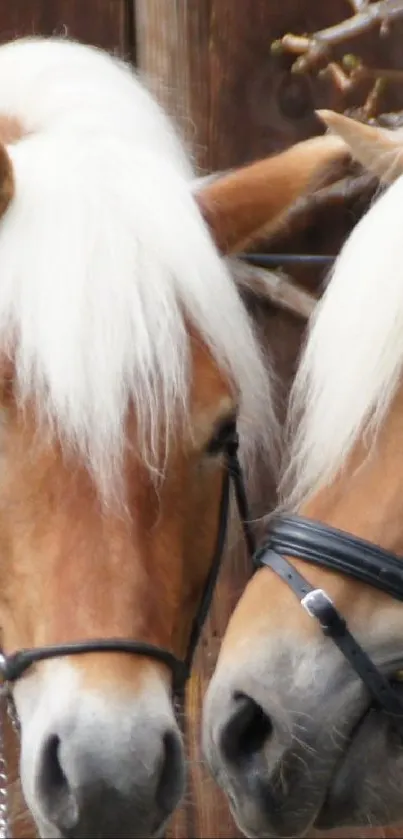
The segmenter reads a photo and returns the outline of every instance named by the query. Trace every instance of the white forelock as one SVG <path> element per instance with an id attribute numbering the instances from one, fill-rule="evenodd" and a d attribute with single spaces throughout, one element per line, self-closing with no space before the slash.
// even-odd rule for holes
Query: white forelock
<path id="1" fill-rule="evenodd" d="M 274 425 L 267 374 L 250 323 L 227 267 L 219 256 L 194 202 L 194 173 L 170 121 L 136 77 L 132 69 L 103 52 L 67 40 L 31 38 L 0 47 L 0 114 L 18 119 L 24 128 L 24 136 L 8 148 L 14 169 L 16 194 L 0 225 L 0 347 L 15 354 L 17 380 L 22 401 L 34 396 L 40 414 L 52 423 L 63 441 L 74 446 L 87 460 L 102 491 L 107 491 L 118 471 L 125 440 L 125 421 L 129 402 L 134 404 L 145 454 L 151 464 L 161 419 L 172 425 L 179 409 L 186 414 L 188 387 L 192 375 L 185 317 L 194 324 L 241 395 L 241 420 L 246 443 L 267 442 Z"/>
<path id="2" fill-rule="evenodd" d="M 373 205 L 352 231 L 337 260 L 326 290 L 312 318 L 303 355 L 292 390 L 290 409 L 289 429 L 292 440 L 283 482 L 286 506 L 296 507 L 331 480 L 343 466 L 356 441 L 362 436 L 369 448 L 376 443 L 376 435 L 384 419 L 401 380 L 403 357 L 403 180 L 401 176 Z"/>

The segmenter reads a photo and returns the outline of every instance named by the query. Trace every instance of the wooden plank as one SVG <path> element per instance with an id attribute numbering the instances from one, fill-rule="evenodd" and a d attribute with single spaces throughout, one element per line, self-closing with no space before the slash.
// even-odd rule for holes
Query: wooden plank
<path id="1" fill-rule="evenodd" d="M 239 0 L 179 0 L 169 3 L 164 0 L 136 0 L 138 64 L 151 75 L 160 98 L 179 119 L 189 141 L 195 141 L 198 161 L 206 171 L 225 168 L 265 155 L 318 131 L 318 124 L 313 112 L 313 103 L 318 82 L 303 78 L 290 78 L 288 71 L 289 62 L 281 62 L 270 54 L 270 41 L 291 27 L 297 28 L 301 15 L 301 0 Z M 337 21 L 345 12 L 345 0 L 334 0 L 328 4 L 319 4 L 314 0 L 304 0 L 303 30 Z"/>
<path id="2" fill-rule="evenodd" d="M 135 4 L 135 31 L 132 36 L 136 43 L 137 66 L 146 72 L 148 84 L 163 106 L 179 124 L 184 135 L 190 142 L 191 147 L 199 132 L 198 124 L 193 131 L 190 121 L 191 107 L 189 95 L 193 82 L 190 77 L 188 33 L 188 22 L 199 17 L 199 4 L 193 0 L 188 4 L 182 0 L 178 2 L 159 2 L 155 0 L 132 0 Z M 203 50 L 200 49 L 201 34 L 194 44 L 195 55 L 203 57 Z M 205 84 L 200 92 L 201 96 L 209 91 Z M 205 113 L 204 100 L 199 112 Z M 210 0 L 206 0 L 206 6 L 210 5 Z"/>
<path id="3" fill-rule="evenodd" d="M 262 131 L 246 120 L 244 104 L 251 88 L 258 101 L 262 95 L 262 77 L 267 80 L 273 66 L 268 48 L 271 35 L 278 36 L 270 25 L 273 4 L 257 0 L 235 3 L 231 0 L 177 0 L 173 3 L 165 0 L 136 0 L 136 48 L 138 65 L 149 77 L 152 90 L 178 123 L 203 172 L 224 169 L 275 150 L 280 145 L 286 145 L 295 140 L 299 132 L 292 130 L 273 141 L 266 132 L 262 143 Z M 226 839 L 240 835 L 229 812 L 227 802 L 204 767 L 200 744 L 200 727 L 202 702 L 231 612 L 250 575 L 250 564 L 240 536 L 240 550 L 224 564 L 189 688 L 187 699 L 187 755 L 189 762 L 189 782 L 185 801 L 172 823 L 170 835 L 179 839 L 187 837 L 218 837 Z M 254 312 L 266 342 L 268 335 L 279 375 L 289 382 L 300 343 L 302 327 L 296 318 L 285 312 L 280 315 L 275 308 L 255 305 Z M 273 475 L 267 475 L 262 486 L 262 513 L 272 506 L 275 496 Z M 290 21 L 295 19 L 296 2 L 292 2 Z M 306 136 L 313 130 L 305 126 Z"/>
<path id="4" fill-rule="evenodd" d="M 137 0 L 135 17 L 135 0 L 0 0 L 0 43 L 20 35 L 43 34 L 65 34 L 133 58 L 135 44 L 139 66 L 151 76 L 154 89 L 167 108 L 180 124 L 202 170 L 207 171 L 226 168 L 274 151 L 313 133 L 317 128 L 312 112 L 313 104 L 337 107 L 337 101 L 321 101 L 316 81 L 289 79 L 286 65 L 280 66 L 269 53 L 269 42 L 289 29 L 315 29 L 337 21 L 345 11 L 345 0 L 319 4 L 314 0 L 301 0 L 143 0 Z M 207 683 L 211 675 L 228 618 L 250 573 L 249 562 L 242 548 L 224 567 L 188 693 L 188 756 L 191 763 L 189 792 L 173 826 L 172 835 L 178 837 L 219 837 L 223 839 L 239 835 L 228 812 L 227 803 L 203 767 L 200 749 L 200 710 Z M 256 306 L 254 311 L 263 335 L 269 336 L 277 371 L 286 382 L 290 380 L 300 342 L 302 327 L 293 316 L 270 307 L 263 312 Z M 15 836 L 32 839 L 34 832 L 31 822 L 24 817 L 15 827 Z M 274 483 L 268 475 L 261 492 L 265 507 L 270 507 L 274 498 Z M 16 754 L 14 736 L 7 729 L 8 753 Z M 17 776 L 18 768 L 14 760 L 11 770 L 12 777 Z M 386 65 L 380 58 L 376 63 Z"/>
<path id="5" fill-rule="evenodd" d="M 290 76 L 289 69 L 292 59 L 275 57 L 270 52 L 270 43 L 288 31 L 297 32 L 315 31 L 343 19 L 348 11 L 346 0 L 319 3 L 315 0 L 134 0 L 136 11 L 136 50 L 138 67 L 149 77 L 151 88 L 179 125 L 202 173 L 223 170 L 278 151 L 321 130 L 314 114 L 314 108 L 325 107 L 341 110 L 344 106 L 341 93 L 319 78 Z M 187 837 L 216 837 L 222 839 L 240 836 L 229 813 L 227 803 L 204 768 L 200 745 L 200 721 L 203 698 L 231 612 L 251 573 L 249 561 L 242 547 L 224 565 L 189 687 L 187 701 L 187 754 L 189 761 L 189 784 L 185 800 L 172 824 L 170 835 L 179 839 Z M 303 328 L 294 315 L 271 306 L 265 308 L 251 303 L 263 339 L 270 347 L 277 375 L 283 380 L 285 393 L 294 371 Z M 299 252 L 336 253 L 355 221 L 352 212 L 338 210 L 337 215 L 321 213 L 317 221 L 299 235 L 298 243 L 284 242 L 285 253 L 296 246 Z M 371 59 L 378 66 L 400 66 L 402 29 L 397 29 L 393 48 L 374 33 L 361 42 L 364 59 Z M 262 512 L 270 510 L 275 498 L 274 477 L 267 474 L 261 486 Z M 358 831 L 335 831 L 333 836 L 394 836 L 395 831 L 365 829 Z M 298 278 L 314 291 L 323 276 L 323 271 L 298 271 Z M 387 107 L 403 106 L 403 91 Z"/>
<path id="6" fill-rule="evenodd" d="M 10 0 L 0 0 L 0 43 L 17 37 L 38 34 L 49 36 L 53 34 L 61 35 L 65 34 L 85 42 L 124 54 L 130 51 L 128 19 L 128 10 L 131 4 L 126 0 Z"/>

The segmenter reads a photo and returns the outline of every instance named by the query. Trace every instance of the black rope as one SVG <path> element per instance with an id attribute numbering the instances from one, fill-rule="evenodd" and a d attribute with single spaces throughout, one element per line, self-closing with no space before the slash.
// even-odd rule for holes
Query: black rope
<path id="1" fill-rule="evenodd" d="M 337 257 L 333 255 L 311 254 L 296 254 L 276 253 L 272 254 L 254 253 L 246 253 L 242 252 L 236 256 L 250 264 L 262 267 L 272 267 L 282 265 L 331 265 Z"/>

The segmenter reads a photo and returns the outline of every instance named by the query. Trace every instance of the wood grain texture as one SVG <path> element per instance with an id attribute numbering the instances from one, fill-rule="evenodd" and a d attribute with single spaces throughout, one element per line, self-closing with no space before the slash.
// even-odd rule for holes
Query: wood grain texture
<path id="1" fill-rule="evenodd" d="M 0 0 L 0 43 L 18 37 L 37 34 L 49 36 L 55 34 L 73 37 L 85 43 L 93 44 L 121 54 L 131 54 L 131 29 L 128 12 L 131 0 Z"/>
<path id="2" fill-rule="evenodd" d="M 333 0 L 327 4 L 319 4 L 314 0 L 270 0 L 238 0 L 178 0 L 170 4 L 162 0 L 136 0 L 138 62 L 152 77 L 161 99 L 182 123 L 187 137 L 195 142 L 198 161 L 202 168 L 209 171 L 243 163 L 281 148 L 318 131 L 318 124 L 313 111 L 316 84 L 307 78 L 290 78 L 288 71 L 291 62 L 273 57 L 270 52 L 270 42 L 292 26 L 293 31 L 335 23 L 345 11 L 346 3 L 342 0 Z"/>
<path id="3" fill-rule="evenodd" d="M 338 111 L 364 101 L 369 83 L 365 83 L 352 94 L 345 96 L 327 79 L 311 74 L 296 76 L 288 73 L 294 57 L 271 55 L 270 44 L 286 32 L 307 33 L 334 24 L 352 13 L 348 0 L 252 0 L 136 0 L 138 64 L 150 76 L 153 89 L 177 121 L 202 172 L 215 171 L 242 164 L 282 149 L 293 143 L 324 131 L 313 111 L 325 107 Z M 331 207 L 294 240 L 284 240 L 284 251 L 336 253 L 362 211 L 361 202 L 336 210 Z M 388 37 L 380 38 L 375 30 L 339 46 L 334 50 L 336 58 L 349 51 L 357 51 L 367 64 L 398 69 L 401 65 L 401 49 L 403 26 L 403 21 L 394 24 Z M 319 268 L 295 267 L 292 272 L 292 277 L 312 291 L 321 284 L 325 273 Z M 383 110 L 403 109 L 403 85 L 387 86 L 381 102 Z"/>
<path id="4" fill-rule="evenodd" d="M 310 77 L 297 79 L 288 76 L 289 59 L 274 59 L 268 48 L 271 41 L 288 31 L 309 31 L 330 25 L 350 13 L 347 0 L 244 0 L 19 0 L 0 0 L 0 42 L 25 34 L 65 34 L 132 58 L 136 55 L 139 68 L 149 76 L 151 86 L 179 124 L 202 172 L 238 165 L 279 150 L 320 130 L 313 112 L 314 107 L 338 108 L 340 100 L 321 82 Z M 200 717 L 203 697 L 215 663 L 228 618 L 250 574 L 250 564 L 241 544 L 239 551 L 226 558 L 189 687 L 187 705 L 187 752 L 189 763 L 188 793 L 172 824 L 170 834 L 175 839 L 216 837 L 222 839 L 239 836 L 228 810 L 227 803 L 204 768 L 200 747 Z M 302 322 L 291 314 L 251 300 L 251 310 L 265 343 L 269 346 L 285 395 L 293 374 L 303 331 Z M 356 220 L 350 208 L 346 216 L 339 212 L 329 223 L 323 216 L 301 234 L 297 244 L 301 251 L 335 249 Z M 381 43 L 372 35 L 363 41 L 365 54 L 380 66 L 400 66 L 402 29 Z M 272 474 L 261 477 L 262 512 L 271 508 L 276 494 Z M 18 749 L 14 735 L 7 725 L 7 752 L 12 780 L 18 777 Z M 35 832 L 31 821 L 23 812 L 14 822 L 14 835 L 20 839 L 33 839 Z M 12 805 L 15 815 L 25 809 L 19 790 L 13 783 Z M 298 277 L 310 288 L 316 288 L 320 277 L 306 271 Z M 361 836 L 396 836 L 402 832 L 366 831 Z M 295 242 L 284 241 L 284 250 L 295 248 Z"/>
<path id="5" fill-rule="evenodd" d="M 350 4 L 345 0 L 330 0 L 320 3 L 315 0 L 134 0 L 136 9 L 136 49 L 138 66 L 146 75 L 151 88 L 177 123 L 202 173 L 226 169 L 265 156 L 322 131 L 313 110 L 323 107 L 341 110 L 346 106 L 337 90 L 315 76 L 297 77 L 288 74 L 292 58 L 271 56 L 270 43 L 287 32 L 309 32 L 335 23 L 350 13 Z M 230 614 L 250 575 L 250 563 L 242 548 L 226 558 L 189 686 L 187 701 L 187 753 L 189 761 L 189 781 L 187 795 L 170 828 L 171 839 L 190 837 L 226 839 L 240 836 L 232 820 L 225 800 L 205 770 L 200 747 L 200 718 L 203 698 Z M 276 307 L 256 303 L 250 305 L 265 344 L 269 347 L 285 396 L 294 372 L 303 332 L 303 325 L 288 312 L 280 312 Z M 291 239 L 285 235 L 281 245 L 284 252 L 336 253 L 363 210 L 362 202 L 349 201 L 345 206 L 318 213 L 312 223 Z M 389 38 L 380 40 L 375 32 L 360 39 L 359 47 L 364 59 L 378 66 L 400 66 L 403 27 L 398 25 Z M 366 830 L 334 831 L 333 837 L 391 837 L 402 834 L 398 829 Z M 324 271 L 303 268 L 293 272 L 294 278 L 311 290 L 317 291 Z M 267 512 L 274 504 L 275 492 L 272 475 L 261 476 L 262 508 Z M 385 98 L 384 109 L 403 107 L 403 89 L 394 88 Z M 353 48 L 347 45 L 341 48 L 341 53 Z"/>

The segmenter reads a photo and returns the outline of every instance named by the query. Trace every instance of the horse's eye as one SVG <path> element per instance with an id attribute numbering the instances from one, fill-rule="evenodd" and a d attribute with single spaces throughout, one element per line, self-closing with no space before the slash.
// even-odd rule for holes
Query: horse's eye
<path id="1" fill-rule="evenodd" d="M 206 449 L 207 454 L 212 455 L 216 455 L 224 451 L 229 443 L 232 442 L 236 435 L 236 416 L 233 415 L 220 422 L 209 442 Z"/>

